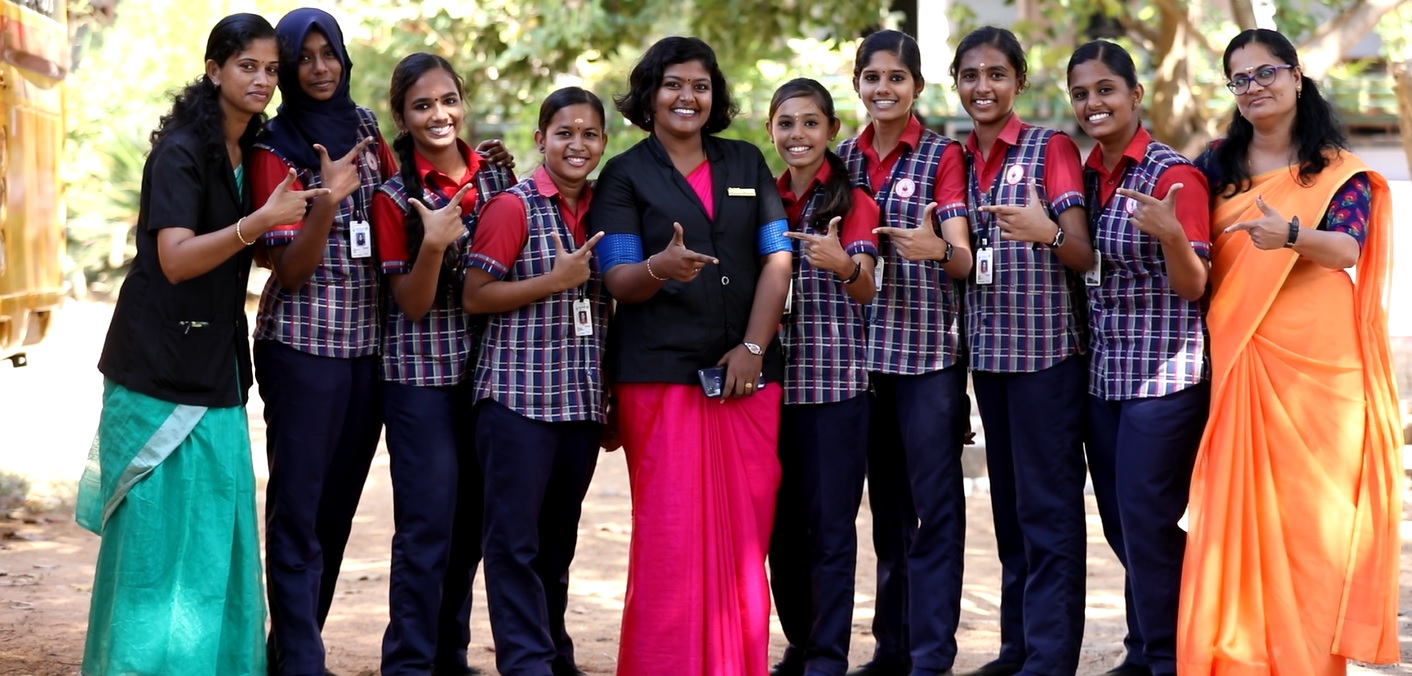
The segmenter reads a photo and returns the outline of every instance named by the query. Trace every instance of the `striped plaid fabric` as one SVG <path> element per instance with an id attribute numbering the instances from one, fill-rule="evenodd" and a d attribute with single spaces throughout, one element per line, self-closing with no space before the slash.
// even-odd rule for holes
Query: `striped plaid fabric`
<path id="1" fill-rule="evenodd" d="M 785 316 L 780 336 L 785 358 L 784 404 L 821 404 L 847 400 L 866 390 L 868 383 L 866 364 L 866 324 L 864 307 L 848 297 L 842 281 L 831 271 L 814 267 L 796 251 L 794 257 L 791 313 Z M 823 203 L 824 189 L 816 183 L 799 218 L 790 226 L 793 231 L 825 234 L 828 224 L 810 227 L 814 214 Z M 845 252 L 851 256 L 860 253 L 877 254 L 876 248 L 869 241 L 843 242 Z"/>
<path id="2" fill-rule="evenodd" d="M 459 384 L 469 374 L 479 325 L 462 309 L 459 295 L 448 295 L 439 298 L 421 320 L 413 322 L 404 315 L 393 297 L 389 293 L 387 322 L 383 344 L 383 377 L 386 381 L 418 386 L 449 386 Z M 474 176 L 478 197 L 476 210 L 461 216 L 467 232 L 453 245 L 458 253 L 466 249 L 483 206 L 492 197 L 510 186 L 508 170 L 484 163 Z M 409 197 L 399 173 L 386 182 L 378 189 L 390 197 L 404 213 L 410 210 Z M 423 199 L 432 210 L 444 207 L 451 197 L 436 189 L 423 189 Z"/>
<path id="3" fill-rule="evenodd" d="M 602 363 L 609 307 L 597 264 L 586 284 L 550 296 L 509 312 L 490 315 L 482 338 L 475 375 L 475 400 L 490 398 L 528 418 L 546 422 L 605 421 L 603 403 L 604 387 Z M 556 202 L 541 194 L 534 179 L 529 177 L 507 191 L 522 201 L 526 209 L 528 237 L 524 248 L 503 279 L 510 282 L 548 275 L 555 263 L 554 237 L 558 237 L 567 252 L 575 249 L 571 232 L 565 225 Z M 576 336 L 573 303 L 581 297 L 589 300 L 594 333 L 590 336 Z"/>
<path id="4" fill-rule="evenodd" d="M 958 285 L 946 275 L 938 261 L 911 262 L 897 254 L 889 238 L 883 237 L 879 245 L 882 268 L 882 288 L 868 308 L 867 370 L 886 374 L 909 375 L 928 373 L 952 366 L 960 358 L 961 298 Z M 924 207 L 934 199 L 935 177 L 944 149 L 955 141 L 925 129 L 917 147 L 900 155 L 886 184 L 872 186 L 865 157 L 855 138 L 844 140 L 837 149 L 848 168 L 852 182 L 872 193 L 880 209 L 880 225 L 914 228 L 919 226 Z M 964 204 L 938 205 L 937 220 L 966 215 Z"/>
<path id="5" fill-rule="evenodd" d="M 272 274 L 263 290 L 257 314 L 254 336 L 256 340 L 275 340 L 302 352 L 324 357 L 345 358 L 373 355 L 378 352 L 381 317 L 379 280 L 374 257 L 352 258 L 350 224 L 355 221 L 367 222 L 374 193 L 383 180 L 384 171 L 391 172 L 396 167 L 380 167 L 377 158 L 381 139 L 373 112 L 359 107 L 360 137 L 370 136 L 376 139 L 365 151 L 358 167 L 361 186 L 340 204 L 329 233 L 323 260 L 305 285 L 296 290 L 285 289 Z M 297 228 L 275 228 L 260 237 L 265 246 L 289 245 L 297 233 Z M 284 160 L 297 171 L 297 178 L 306 189 L 322 186 L 318 169 L 296 167 Z M 256 145 L 283 159 L 269 146 Z"/>
<path id="6" fill-rule="evenodd" d="M 1044 171 L 1048 142 L 1057 131 L 1024 124 L 1015 145 L 1004 149 L 1004 166 L 988 192 L 981 192 L 975 158 L 966 153 L 968 202 L 973 243 L 978 248 L 990 246 L 993 259 L 993 283 L 988 285 L 966 284 L 966 325 L 972 370 L 1003 373 L 1035 372 L 1053 366 L 1071 355 L 1083 351 L 1082 282 L 1062 264 L 1050 247 L 1024 242 L 1001 240 L 995 216 L 978 210 L 983 205 L 1025 205 L 1031 179 L 1051 218 L 1057 221 L 1057 214 L 1068 208 L 1083 205 L 1083 195 L 1073 191 L 1050 197 L 1046 191 Z M 1002 152 L 1000 140 L 991 152 Z"/>
<path id="7" fill-rule="evenodd" d="M 1098 173 L 1086 168 L 1084 176 L 1090 208 L 1090 229 L 1102 262 L 1101 285 L 1087 288 L 1091 353 L 1089 394 L 1107 400 L 1161 397 L 1202 382 L 1208 377 L 1205 355 L 1206 334 L 1202 303 L 1184 300 L 1170 289 L 1160 242 L 1131 225 L 1129 215 L 1137 201 L 1115 194 L 1099 209 L 1100 190 Z M 1127 166 L 1120 187 L 1152 195 L 1163 172 L 1173 166 L 1191 164 L 1188 160 L 1164 144 L 1152 140 L 1141 163 Z"/>

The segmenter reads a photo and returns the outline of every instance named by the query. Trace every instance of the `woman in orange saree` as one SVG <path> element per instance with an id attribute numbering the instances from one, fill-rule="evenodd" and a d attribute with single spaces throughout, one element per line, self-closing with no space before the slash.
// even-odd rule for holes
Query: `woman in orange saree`
<path id="1" fill-rule="evenodd" d="M 1398 661 L 1396 626 L 1402 440 L 1390 355 L 1385 306 L 1392 240 L 1387 182 L 1343 148 L 1343 136 L 1311 79 L 1303 77 L 1293 46 L 1277 32 L 1256 29 L 1242 33 L 1227 47 L 1224 63 L 1239 108 L 1225 141 L 1214 144 L 1196 163 L 1210 178 L 1214 202 L 1209 325 L 1213 389 L 1211 412 L 1194 471 L 1190 501 L 1190 532 L 1184 565 L 1179 622 L 1178 657 L 1180 674 L 1315 676 L 1345 673 L 1347 659 L 1382 663 Z"/>

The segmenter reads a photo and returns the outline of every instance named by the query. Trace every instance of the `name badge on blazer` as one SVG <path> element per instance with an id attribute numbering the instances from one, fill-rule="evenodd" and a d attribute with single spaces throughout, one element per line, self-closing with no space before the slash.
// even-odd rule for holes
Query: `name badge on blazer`
<path id="1" fill-rule="evenodd" d="M 756 190 L 752 187 L 728 187 L 728 197 L 756 197 Z"/>

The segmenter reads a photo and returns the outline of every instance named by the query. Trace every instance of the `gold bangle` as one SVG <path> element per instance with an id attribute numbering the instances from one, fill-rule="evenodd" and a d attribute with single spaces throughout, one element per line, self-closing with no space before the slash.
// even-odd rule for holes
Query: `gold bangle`
<path id="1" fill-rule="evenodd" d="M 645 262 L 647 271 L 652 278 L 658 281 L 666 281 L 670 278 L 666 277 L 660 277 L 653 271 L 650 262 L 655 253 L 647 258 Z"/>
<path id="2" fill-rule="evenodd" d="M 241 229 L 241 225 L 246 217 L 241 217 L 235 225 L 235 233 L 240 242 L 245 246 L 251 246 L 257 242 L 254 240 L 247 241 L 243 236 Z"/>

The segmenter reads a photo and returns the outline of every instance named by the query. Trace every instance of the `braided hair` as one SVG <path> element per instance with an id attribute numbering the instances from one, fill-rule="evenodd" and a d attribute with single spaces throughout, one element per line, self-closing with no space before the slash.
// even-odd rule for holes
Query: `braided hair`
<path id="1" fill-rule="evenodd" d="M 446 59 L 434 54 L 419 52 L 407 56 L 398 63 L 392 74 L 389 95 L 390 108 L 396 116 L 402 116 L 408 92 L 425 73 L 442 69 L 451 76 L 456 85 L 458 95 L 463 94 L 463 81 Z M 393 139 L 392 147 L 399 161 L 399 174 L 409 201 L 416 200 L 431 208 L 423 197 L 427 189 L 416 167 L 415 139 L 404 129 Z M 448 246 L 444 253 L 437 288 L 437 302 L 456 296 L 461 268 L 461 252 L 458 246 Z M 425 227 L 419 212 L 414 208 L 409 208 L 403 216 L 407 243 L 408 264 L 415 264 L 425 238 Z"/>

